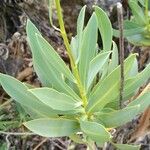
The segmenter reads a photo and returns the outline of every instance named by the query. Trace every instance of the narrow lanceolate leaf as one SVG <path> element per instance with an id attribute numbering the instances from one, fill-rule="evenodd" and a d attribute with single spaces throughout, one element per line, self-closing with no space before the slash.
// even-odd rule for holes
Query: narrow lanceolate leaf
<path id="1" fill-rule="evenodd" d="M 105 127 L 100 124 L 96 123 L 97 122 L 85 121 L 81 121 L 80 124 L 81 129 L 83 132 L 84 133 L 91 139 L 97 142 L 101 142 L 102 143 L 110 141 L 111 136 L 109 132 L 105 129 Z"/>
<path id="2" fill-rule="evenodd" d="M 90 61 L 89 71 L 88 72 L 87 85 L 87 89 L 88 89 L 92 82 L 95 77 L 100 70 L 102 70 L 102 68 L 109 58 L 111 51 L 107 52 L 106 52 L 98 54 L 97 56 Z"/>
<path id="3" fill-rule="evenodd" d="M 131 71 L 129 73 L 129 77 L 133 77 L 137 75 L 138 73 L 138 63 L 137 58 L 132 65 Z"/>
<path id="4" fill-rule="evenodd" d="M 80 42 L 81 42 L 82 36 L 84 25 L 85 14 L 86 6 L 82 7 L 82 8 L 79 14 L 77 21 L 77 36 Z"/>
<path id="5" fill-rule="evenodd" d="M 108 74 L 112 72 L 118 65 L 119 64 L 118 55 L 118 49 L 116 44 L 113 40 L 113 44 L 112 55 L 110 63 L 109 62 Z"/>
<path id="6" fill-rule="evenodd" d="M 95 55 L 96 53 L 97 34 L 97 22 L 95 13 L 94 12 L 90 19 L 84 31 L 83 36 L 82 45 L 80 51 L 81 49 L 81 54 L 79 62 L 79 72 L 82 83 L 85 88 L 87 76 L 89 65 L 90 62 Z"/>
<path id="7" fill-rule="evenodd" d="M 139 34 L 143 34 L 144 31 L 145 33 L 145 27 L 138 27 L 136 28 L 125 29 L 124 32 L 124 37 L 130 37 L 131 35 L 131 37 L 135 36 Z M 113 33 L 115 37 L 119 37 L 119 33 L 120 34 L 119 30 L 115 30 L 114 28 Z M 135 39 L 136 39 L 136 38 L 135 37 Z"/>
<path id="8" fill-rule="evenodd" d="M 100 8 L 96 6 L 95 7 L 95 12 L 97 17 L 98 23 L 98 28 L 99 28 L 102 39 L 103 45 L 103 50 L 108 51 L 112 50 L 111 49 L 112 43 L 112 33 L 113 35 L 112 27 L 111 23 L 106 13 Z"/>
<path id="9" fill-rule="evenodd" d="M 37 89 L 32 89 L 30 90 L 32 94 L 36 96 L 39 100 L 48 106 L 52 108 L 57 110 L 66 111 L 73 110 L 78 107 L 81 106 L 81 102 L 77 101 L 70 96 L 67 95 L 63 93 L 59 93 L 59 92 L 51 88 L 35 88 Z"/>
<path id="10" fill-rule="evenodd" d="M 107 113 L 105 113 L 95 114 L 97 119 L 99 120 L 106 126 L 104 127 L 111 128 L 112 128 L 120 126 L 130 121 L 138 114 L 140 109 L 140 105 L 134 105 L 136 106 L 128 107 L 127 107 L 121 110 L 115 111 L 115 110 L 111 112 Z"/>
<path id="11" fill-rule="evenodd" d="M 131 78 L 130 78 L 125 82 L 124 95 L 125 98 L 129 96 L 129 95 L 133 96 L 131 94 L 133 93 L 141 86 L 150 78 L 150 63 L 142 72 Z"/>
<path id="12" fill-rule="evenodd" d="M 124 96 L 124 101 L 129 99 L 136 94 L 137 91 L 139 87 L 143 85 L 150 77 L 150 63 L 142 72 L 137 74 L 136 76 L 129 78 L 126 80 L 125 79 L 124 89 L 123 98 Z M 112 108 L 112 105 L 114 109 L 118 109 L 119 99 L 119 94 L 118 96 L 114 98 L 115 99 L 111 101 L 113 102 L 107 105 L 107 106 Z M 130 77 L 131 75 L 131 71 L 130 69 L 129 76 Z M 135 65 L 133 65 L 131 69 L 133 69 L 133 66 Z M 134 68 L 134 70 L 137 70 L 135 68 Z M 136 71 L 134 73 L 135 75 Z"/>
<path id="13" fill-rule="evenodd" d="M 71 42 L 70 44 L 72 53 L 75 61 L 76 63 L 76 65 L 79 57 L 78 45 L 78 41 L 77 36 L 74 37 L 72 37 Z"/>
<path id="14" fill-rule="evenodd" d="M 121 144 L 117 144 L 113 143 L 114 146 L 119 150 L 140 150 L 140 145 L 135 145 Z"/>
<path id="15" fill-rule="evenodd" d="M 138 3 L 133 0 L 131 0 L 129 3 L 129 5 L 130 7 L 135 20 L 136 20 L 136 24 L 137 23 L 140 25 L 145 25 L 146 23 L 145 15 L 143 10 L 142 9 L 138 4 Z"/>
<path id="16" fill-rule="evenodd" d="M 33 95 L 29 92 L 27 87 L 22 83 L 14 78 L 10 76 L 2 74 L 0 74 L 0 82 L 5 91 L 9 94 L 12 98 L 23 106 L 25 106 L 30 110 L 36 114 L 38 114 L 40 116 L 55 116 L 56 112 L 51 108 L 47 106 L 41 102 Z"/>
<path id="17" fill-rule="evenodd" d="M 84 26 L 85 14 L 86 6 L 84 6 L 81 10 L 78 17 L 77 22 L 77 34 L 76 38 L 77 40 L 77 44 L 76 42 L 77 47 L 76 52 L 77 50 L 76 54 L 77 52 L 76 63 L 77 64 L 80 58 L 81 50 L 82 43 L 83 31 Z"/>
<path id="18" fill-rule="evenodd" d="M 143 34 L 135 34 L 137 35 L 128 36 L 127 38 L 128 42 L 129 40 L 131 44 L 132 42 L 134 45 L 143 46 L 149 46 L 150 44 L 150 39 L 145 37 L 145 35 Z"/>
<path id="19" fill-rule="evenodd" d="M 57 70 L 56 67 L 52 66 L 51 63 L 51 59 L 45 58 L 45 55 L 43 55 L 43 49 L 40 48 L 37 39 L 36 34 L 39 34 L 40 36 L 40 33 L 33 23 L 32 22 L 28 20 L 27 25 L 27 29 L 26 27 L 28 40 L 29 41 L 29 45 L 30 45 L 33 57 L 33 60 L 34 68 L 43 85 L 48 87 L 52 87 L 64 93 L 66 93 L 72 96 L 77 99 L 79 99 L 78 95 L 65 83 L 62 77 L 62 73 Z M 49 54 L 48 55 L 49 57 Z"/>
<path id="20" fill-rule="evenodd" d="M 89 103 L 87 107 L 87 110 L 89 113 L 99 111 L 107 104 L 111 102 L 113 100 L 119 95 L 120 91 L 120 66 L 117 67 L 117 68 L 104 79 L 99 81 L 95 88 L 94 88 L 92 93 L 91 94 L 89 98 Z M 124 66 L 125 70 L 125 77 L 127 76 L 131 68 L 131 64 L 133 63 L 136 58 L 136 55 L 134 54 L 130 56 L 125 60 Z"/>
<path id="21" fill-rule="evenodd" d="M 149 105 L 150 107 L 150 91 L 147 92 L 133 101 L 127 105 L 129 106 L 127 107 L 138 105 L 140 105 L 140 108 L 139 113 L 143 112 Z"/>
<path id="22" fill-rule="evenodd" d="M 79 123 L 76 121 L 63 118 L 40 118 L 42 119 L 37 119 L 30 121 L 29 121 L 23 124 L 28 128 L 28 129 L 37 134 L 45 137 L 54 137 L 69 136 L 77 132 L 78 130 L 79 132 Z"/>
<path id="23" fill-rule="evenodd" d="M 59 72 L 61 72 L 64 76 L 73 81 L 75 80 L 72 73 L 71 72 L 64 62 L 53 48 L 42 36 L 37 34 L 38 35 L 36 35 L 39 46 L 41 48 L 41 52 L 43 55 L 46 60 L 47 58 L 47 62 L 49 60 L 51 61 L 49 61 L 54 68 Z"/>

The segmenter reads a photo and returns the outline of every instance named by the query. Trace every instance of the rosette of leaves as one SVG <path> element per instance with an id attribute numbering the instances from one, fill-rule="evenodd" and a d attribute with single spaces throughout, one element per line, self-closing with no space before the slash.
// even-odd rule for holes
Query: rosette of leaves
<path id="1" fill-rule="evenodd" d="M 42 84 L 42 87 L 36 88 L 21 82 L 14 78 L 0 73 L 0 82 L 5 91 L 18 103 L 20 103 L 26 112 L 30 115 L 31 119 L 24 123 L 27 128 L 33 132 L 45 137 L 56 137 L 69 136 L 74 142 L 87 144 L 88 148 L 94 149 L 94 142 L 98 145 L 102 145 L 106 142 L 111 142 L 112 138 L 110 131 L 110 129 L 120 126 L 131 120 L 138 114 L 145 110 L 150 104 L 150 92 L 145 92 L 144 94 L 122 108 L 119 107 L 120 87 L 120 66 L 118 63 L 118 54 L 117 45 L 112 40 L 112 27 L 107 15 L 101 8 L 95 6 L 95 10 L 88 22 L 85 26 L 84 21 L 86 6 L 81 9 L 77 22 L 77 35 L 71 39 L 71 44 L 67 45 L 71 51 L 67 50 L 71 64 L 71 69 L 69 68 L 49 43 L 43 38 L 41 34 L 32 22 L 28 19 L 26 29 L 28 41 L 32 51 L 34 68 Z M 146 82 L 150 76 L 150 65 L 147 66 L 142 72 L 138 73 L 138 68 L 136 54 L 131 54 L 124 62 L 124 69 L 125 83 L 122 103 L 134 96 L 140 86 Z M 125 148 L 129 149 L 139 149 L 138 146 L 125 145 L 112 143 L 119 149 Z M 98 29 L 100 30 L 103 46 L 100 50 L 97 45 Z M 58 9 L 59 18 L 61 21 L 60 26 L 62 26 L 63 21 L 61 17 L 61 11 Z M 61 30 L 63 37 L 66 33 L 62 30 Z M 57 2 L 58 8 L 61 8 L 60 7 Z"/>
<path id="2" fill-rule="evenodd" d="M 150 0 L 130 0 L 128 1 L 131 11 L 132 15 L 131 18 L 124 21 L 124 35 L 130 43 L 131 43 L 138 46 L 150 46 L 150 16 L 149 12 L 150 8 Z M 119 36 L 119 31 L 115 30 L 114 31 L 114 36 Z"/>

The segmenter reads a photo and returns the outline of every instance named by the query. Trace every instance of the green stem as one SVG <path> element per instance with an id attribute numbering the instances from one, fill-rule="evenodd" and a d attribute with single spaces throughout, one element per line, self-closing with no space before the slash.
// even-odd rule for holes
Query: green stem
<path id="1" fill-rule="evenodd" d="M 80 78 L 76 63 L 75 62 L 72 54 L 71 49 L 68 38 L 66 32 L 64 25 L 64 23 L 62 13 L 60 4 L 60 0 L 55 0 L 57 12 L 58 18 L 59 23 L 60 27 L 61 34 L 63 38 L 64 42 L 67 52 L 68 55 L 70 60 L 72 70 L 75 76 L 77 83 L 77 84 L 80 94 L 81 97 L 83 102 L 83 106 L 85 107 L 87 106 L 87 102 L 86 93 L 81 81 Z"/>

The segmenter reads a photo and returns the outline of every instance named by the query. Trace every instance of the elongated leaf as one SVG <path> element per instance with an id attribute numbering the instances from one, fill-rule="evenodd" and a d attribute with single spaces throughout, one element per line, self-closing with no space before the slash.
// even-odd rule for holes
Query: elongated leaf
<path id="1" fill-rule="evenodd" d="M 139 25 L 145 25 L 146 23 L 145 15 L 143 10 L 142 9 L 137 3 L 138 2 L 133 1 L 135 0 L 130 0 L 129 5 L 133 14 L 134 18 Z"/>
<path id="2" fill-rule="evenodd" d="M 127 107 L 121 110 L 109 112 L 110 113 L 104 113 L 100 114 L 102 113 L 98 114 L 97 112 L 96 117 L 97 118 L 106 126 L 104 127 L 111 128 L 112 128 L 120 126 L 130 121 L 138 114 L 140 109 L 140 105 L 135 105 L 137 106 Z"/>
<path id="3" fill-rule="evenodd" d="M 100 8 L 96 6 L 95 7 L 95 12 L 97 17 L 98 23 L 98 25 L 102 39 L 103 45 L 103 50 L 108 51 L 112 50 L 111 49 L 112 43 L 112 33 L 113 35 L 112 30 L 112 26 L 110 21 L 106 13 Z"/>
<path id="4" fill-rule="evenodd" d="M 79 42 L 81 42 L 84 25 L 84 23 L 85 15 L 86 5 L 83 7 L 82 8 L 79 14 L 77 21 L 77 36 L 79 40 Z M 79 43 L 79 45 L 80 45 L 80 44 Z"/>
<path id="5" fill-rule="evenodd" d="M 127 40 L 131 43 L 133 43 L 134 45 L 137 45 L 137 46 L 150 46 L 150 38 L 147 38 L 145 37 L 146 35 L 143 34 L 135 34 L 135 35 L 129 36 L 127 37 Z M 148 35 L 148 34 L 147 35 Z"/>
<path id="6" fill-rule="evenodd" d="M 139 112 L 139 113 L 143 112 L 149 105 L 150 107 L 150 91 L 148 92 L 147 92 L 133 101 L 132 102 L 128 104 L 128 107 L 132 106 L 139 105 L 141 106 Z"/>
<path id="7" fill-rule="evenodd" d="M 136 94 L 136 92 L 140 86 L 142 86 L 150 77 L 150 63 L 142 72 L 131 78 L 127 78 L 129 79 L 125 80 L 124 89 L 123 97 L 124 101 L 129 99 Z M 112 99 L 112 103 L 109 104 L 105 107 L 110 107 L 116 109 L 118 109 L 119 99 L 119 94 L 113 101 Z M 130 73 L 129 75 L 131 75 Z"/>
<path id="8" fill-rule="evenodd" d="M 140 150 L 140 145 L 135 145 L 121 144 L 115 144 L 113 143 L 114 146 L 119 150 Z"/>
<path id="9" fill-rule="evenodd" d="M 125 20 L 124 23 L 124 28 L 127 29 L 135 29 L 140 27 L 144 27 L 141 25 L 140 25 L 133 20 Z"/>
<path id="10" fill-rule="evenodd" d="M 112 72 L 118 65 L 119 64 L 118 55 L 118 49 L 116 44 L 113 40 L 113 47 L 112 52 L 111 63 L 110 61 L 109 66 L 108 73 Z"/>
<path id="11" fill-rule="evenodd" d="M 84 22 L 85 18 L 85 14 L 86 6 L 82 7 L 82 8 L 79 14 L 77 21 L 77 44 L 76 42 L 77 47 L 76 52 L 77 50 L 76 54 L 77 52 L 76 63 L 77 64 L 80 58 L 81 52 L 82 41 L 83 39 L 82 40 L 83 34 Z"/>
<path id="12" fill-rule="evenodd" d="M 37 34 L 36 36 L 39 46 L 41 49 L 41 53 L 42 53 L 44 57 L 47 61 L 49 60 L 51 61 L 49 61 L 54 68 L 59 72 L 62 72 L 60 73 L 64 74 L 64 76 L 73 81 L 75 80 L 72 74 L 64 62 L 53 48 L 43 37 Z"/>
<path id="13" fill-rule="evenodd" d="M 76 63 L 76 65 L 79 57 L 78 45 L 78 41 L 77 36 L 74 37 L 72 37 L 71 42 L 70 44 L 72 53 L 75 61 Z"/>
<path id="14" fill-rule="evenodd" d="M 136 58 L 133 64 L 130 72 L 129 73 L 129 77 L 132 77 L 137 75 L 138 73 L 138 62 Z"/>
<path id="15" fill-rule="evenodd" d="M 10 76 L 2 74 L 0 74 L 0 82 L 5 91 L 9 94 L 12 98 L 23 106 L 25 106 L 35 113 L 39 115 L 40 116 L 56 116 L 56 112 L 51 108 L 45 105 L 41 102 L 33 95 L 29 92 L 27 87 L 22 83 L 14 78 Z"/>
<path id="16" fill-rule="evenodd" d="M 65 83 L 62 77 L 62 73 L 58 72 L 56 68 L 57 67 L 52 66 L 51 64 L 51 60 L 47 58 L 46 60 L 45 55 L 43 55 L 43 53 L 40 47 L 36 37 L 36 33 L 37 34 L 41 35 L 40 34 L 38 30 L 33 24 L 32 22 L 28 20 L 26 29 L 27 31 L 27 35 L 31 49 L 33 57 L 33 60 L 34 68 L 41 81 L 43 85 L 48 87 L 52 87 L 58 90 L 59 91 L 63 92 L 72 96 L 77 99 L 80 99 L 78 95 Z"/>
<path id="17" fill-rule="evenodd" d="M 138 28 L 124 29 L 123 33 L 125 38 L 126 37 L 131 37 L 129 36 L 134 37 L 139 34 L 143 34 L 145 31 L 145 27 L 136 27 Z M 118 30 L 113 29 L 113 34 L 115 37 L 119 37 L 120 33 Z"/>
<path id="18" fill-rule="evenodd" d="M 105 105 L 109 103 L 113 100 L 119 95 L 120 91 L 120 66 L 117 67 L 117 68 L 104 79 L 101 82 L 101 79 L 94 89 L 89 98 L 89 103 L 87 107 L 87 111 L 89 112 L 93 112 L 100 111 Z M 131 64 L 135 61 L 136 57 L 135 53 L 125 60 L 125 77 L 128 74 L 131 68 Z"/>
<path id="19" fill-rule="evenodd" d="M 54 109 L 63 111 L 67 111 L 72 110 L 80 106 L 81 106 L 82 103 L 77 100 L 75 100 L 71 97 L 63 93 L 59 93 L 59 92 L 51 88 L 35 88 L 37 89 L 32 89 L 30 90 L 32 94 L 36 96 L 40 101 Z"/>
<path id="20" fill-rule="evenodd" d="M 103 52 L 105 53 L 101 53 L 96 56 L 96 57 L 91 60 L 89 69 L 88 74 L 87 89 L 89 88 L 89 87 L 96 75 L 102 68 L 106 62 L 109 58 L 109 56 L 111 52 Z"/>
<path id="21" fill-rule="evenodd" d="M 81 54 L 79 64 L 79 72 L 82 83 L 84 87 L 85 87 L 87 79 L 87 77 L 89 65 L 90 62 L 95 55 L 96 53 L 97 34 L 97 22 L 95 13 L 94 12 L 90 19 L 84 31 L 82 43 L 81 50 Z"/>
<path id="22" fill-rule="evenodd" d="M 29 121 L 23 124 L 28 128 L 28 129 L 35 133 L 45 137 L 54 137 L 69 136 L 77 132 L 78 130 L 79 132 L 79 123 L 73 120 L 66 119 L 60 118 L 55 118 L 57 119 L 51 118 L 40 118 L 42 119 L 38 119 L 30 121 Z"/>
<path id="23" fill-rule="evenodd" d="M 95 122 L 85 121 L 81 121 L 80 124 L 81 130 L 89 137 L 93 140 L 97 142 L 102 142 L 100 143 L 107 142 L 110 140 L 111 136 L 109 132 L 105 129 L 105 127 L 100 124 L 99 124 Z"/>
<path id="24" fill-rule="evenodd" d="M 129 78 L 125 83 L 124 92 L 124 97 L 126 97 L 131 94 L 133 93 L 141 86 L 150 78 L 150 63 L 142 72 L 138 74 L 134 77 L 133 78 Z"/>

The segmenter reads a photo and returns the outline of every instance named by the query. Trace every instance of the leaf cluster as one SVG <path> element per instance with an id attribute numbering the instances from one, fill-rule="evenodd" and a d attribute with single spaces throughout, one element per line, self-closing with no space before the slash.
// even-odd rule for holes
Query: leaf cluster
<path id="1" fill-rule="evenodd" d="M 130 0 L 128 1 L 129 5 L 130 9 L 131 9 L 132 15 L 130 19 L 126 19 L 124 22 L 124 35 L 130 43 L 131 43 L 138 46 L 150 46 L 150 17 L 149 13 L 150 7 L 150 1 L 148 0 Z M 114 29 L 114 36 L 119 36 L 119 31 L 118 31 Z"/>
<path id="2" fill-rule="evenodd" d="M 20 103 L 24 110 L 31 116 L 31 120 L 23 124 L 32 131 L 42 136 L 49 137 L 69 136 L 73 140 L 80 143 L 84 143 L 88 144 L 91 140 L 100 145 L 106 142 L 111 142 L 112 137 L 109 131 L 111 129 L 122 125 L 129 121 L 138 114 L 145 110 L 150 104 L 150 92 L 147 92 L 122 108 L 119 107 L 120 83 L 120 66 L 118 63 L 118 52 L 117 45 L 112 40 L 113 30 L 109 19 L 105 12 L 100 8 L 96 6 L 94 7 L 94 11 L 86 25 L 84 23 L 86 5 L 81 10 L 77 22 L 77 35 L 73 37 L 70 44 L 71 50 L 71 55 L 73 56 L 74 66 L 70 69 L 61 58 L 49 43 L 44 39 L 39 31 L 33 23 L 29 20 L 28 20 L 26 29 L 28 41 L 32 51 L 34 68 L 41 82 L 43 87 L 39 88 L 32 87 L 32 86 L 21 82 L 14 78 L 0 73 L 0 82 L 5 91 L 17 102 Z M 140 86 L 146 82 L 150 76 L 150 64 L 142 72 L 138 73 L 138 65 L 136 57 L 136 54 L 131 54 L 124 62 L 124 69 L 125 83 L 122 103 L 134 96 Z M 103 45 L 101 49 L 99 49 L 97 44 L 98 30 L 100 31 Z M 113 144 L 120 149 L 124 148 L 121 145 Z M 125 146 L 129 148 L 136 148 L 129 145 Z M 80 133 L 82 133 L 82 138 L 80 137 Z"/>

